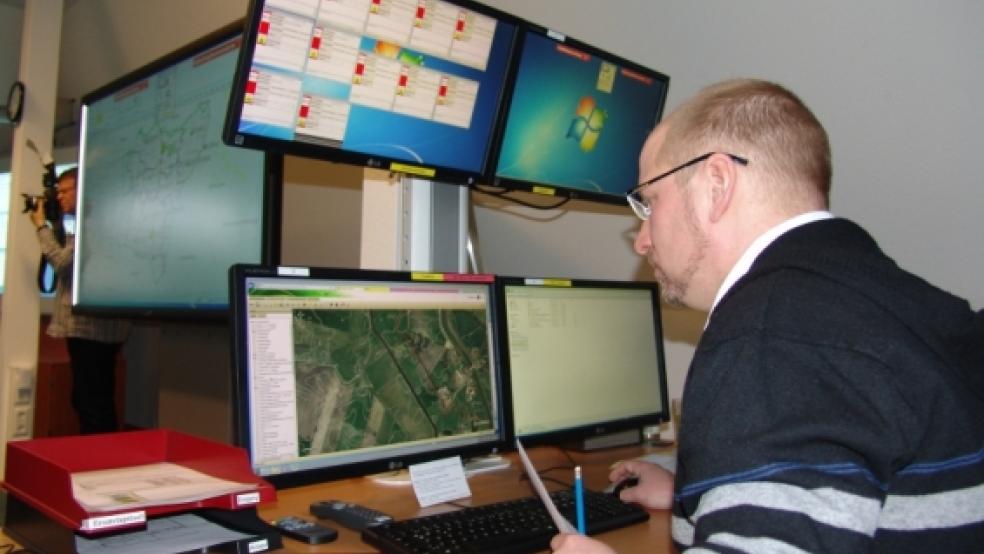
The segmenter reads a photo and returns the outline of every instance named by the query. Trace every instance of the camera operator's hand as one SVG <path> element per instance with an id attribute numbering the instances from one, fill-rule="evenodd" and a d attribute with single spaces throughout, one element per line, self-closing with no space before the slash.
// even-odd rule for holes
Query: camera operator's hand
<path id="1" fill-rule="evenodd" d="M 29 213 L 30 218 L 36 228 L 39 228 L 46 223 L 45 208 L 45 199 L 39 196 L 36 200 L 36 205 L 35 210 Z"/>

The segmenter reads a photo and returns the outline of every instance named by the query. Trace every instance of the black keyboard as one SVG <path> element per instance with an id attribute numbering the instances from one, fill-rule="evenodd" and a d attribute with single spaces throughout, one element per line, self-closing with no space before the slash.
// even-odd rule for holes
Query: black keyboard
<path id="1" fill-rule="evenodd" d="M 557 531 L 540 499 L 535 496 L 468 508 L 446 513 L 393 522 L 366 529 L 362 533 L 363 540 L 388 554 L 513 554 L 534 552 L 548 548 L 551 539 Z M 623 503 L 615 496 L 585 489 L 584 497 L 587 534 L 593 534 L 649 520 L 649 513 L 637 505 Z M 573 525 L 575 522 L 573 493 L 570 489 L 550 493 L 558 509 Z"/>

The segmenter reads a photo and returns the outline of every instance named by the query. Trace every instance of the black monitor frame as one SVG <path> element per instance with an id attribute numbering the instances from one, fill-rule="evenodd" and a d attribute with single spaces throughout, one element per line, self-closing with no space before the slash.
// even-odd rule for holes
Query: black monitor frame
<path id="1" fill-rule="evenodd" d="M 86 106 L 125 90 L 158 73 L 227 41 L 241 37 L 243 28 L 243 19 L 238 19 L 188 44 L 173 51 L 86 94 L 81 99 L 81 105 Z M 277 263 L 280 258 L 281 241 L 280 237 L 283 169 L 283 155 L 267 153 L 263 155 L 262 223 L 260 253 L 260 259 L 248 262 L 262 264 Z M 138 318 L 224 321 L 228 316 L 228 305 L 203 307 L 187 302 L 164 305 L 156 303 L 121 307 L 92 304 L 80 304 L 73 307 L 73 312 L 90 315 Z M 85 192 L 85 183 L 80 181 L 78 208 L 82 209 Z M 224 284 L 227 280 L 227 268 L 218 277 Z M 215 136 L 215 143 L 223 147 L 220 136 Z M 75 272 L 74 278 L 78 278 L 79 272 Z"/>
<path id="2" fill-rule="evenodd" d="M 301 281 L 323 279 L 359 282 L 400 283 L 423 283 L 440 281 L 487 284 L 489 297 L 487 304 L 491 321 L 489 331 L 491 335 L 490 354 L 490 368 L 498 394 L 495 398 L 497 436 L 472 445 L 447 446 L 409 454 L 389 454 L 372 459 L 288 472 L 262 475 L 279 489 L 355 476 L 406 469 L 413 464 L 456 455 L 466 458 L 493 455 L 509 449 L 509 431 L 505 408 L 507 400 L 502 375 L 497 362 L 498 354 L 496 288 L 491 275 L 450 274 L 356 269 L 349 268 L 285 267 L 240 264 L 230 268 L 230 328 L 232 332 L 232 403 L 234 435 L 234 443 L 250 452 L 251 440 L 248 365 L 248 331 L 245 325 L 248 312 L 244 287 L 247 279 L 274 277 Z"/>
<path id="3" fill-rule="evenodd" d="M 508 95 L 504 101 L 502 119 L 489 170 L 487 185 L 507 191 L 524 191 L 544 196 L 584 200 L 624 206 L 626 202 L 624 193 L 637 182 L 626 182 L 624 191 L 599 192 L 555 182 L 542 182 L 500 175 L 498 169 L 508 131 L 507 127 L 515 108 L 513 102 L 525 47 L 530 36 L 547 39 L 598 58 L 661 83 L 660 96 L 656 101 L 652 113 L 647 116 L 651 121 L 646 132 L 651 131 L 662 118 L 669 90 L 670 76 L 554 30 L 525 21 L 520 38 L 514 49 L 514 60 L 510 73 Z M 641 135 L 637 147 L 627 149 L 630 167 L 637 167 L 637 158 L 646 136 Z"/>
<path id="4" fill-rule="evenodd" d="M 659 288 L 656 282 L 625 281 L 593 279 L 539 278 L 512 276 L 496 276 L 498 310 L 499 362 L 502 367 L 504 386 L 505 409 L 510 431 L 510 443 L 519 438 L 525 446 L 544 445 L 558 445 L 577 450 L 595 449 L 584 446 L 594 440 L 604 445 L 605 437 L 638 430 L 640 440 L 642 428 L 670 421 L 670 416 Z M 658 373 L 659 389 L 653 393 L 658 395 L 660 409 L 634 416 L 594 422 L 536 433 L 518 434 L 515 427 L 514 406 L 512 395 L 513 373 L 509 356 L 509 335 L 505 288 L 509 286 L 556 288 L 607 288 L 645 290 L 650 292 L 655 330 L 657 367 L 652 370 Z M 546 395 L 554 394 L 549 389 L 540 393 Z"/>
<path id="5" fill-rule="evenodd" d="M 371 154 L 310 142 L 274 138 L 257 134 L 240 132 L 239 128 L 242 117 L 242 110 L 247 92 L 247 83 L 254 56 L 259 32 L 259 28 L 265 0 L 250 0 L 244 33 L 244 45 L 241 51 L 223 133 L 223 140 L 230 145 L 281 153 L 390 171 L 392 173 L 466 186 L 485 181 L 491 170 L 492 156 L 500 131 L 504 101 L 508 94 L 514 59 L 513 52 L 521 27 L 525 22 L 520 18 L 472 0 L 442 0 L 515 27 L 511 37 L 503 46 L 507 49 L 496 100 L 489 116 L 490 121 L 489 132 L 485 142 L 485 154 L 481 167 L 474 171 L 427 162 L 422 163 L 376 154 Z"/>

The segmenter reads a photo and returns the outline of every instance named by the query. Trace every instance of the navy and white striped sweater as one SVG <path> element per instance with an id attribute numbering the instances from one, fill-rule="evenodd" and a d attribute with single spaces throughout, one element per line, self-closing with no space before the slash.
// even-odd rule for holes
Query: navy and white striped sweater
<path id="1" fill-rule="evenodd" d="M 984 315 L 975 314 L 967 303 L 898 268 L 863 230 L 847 220 L 835 219 L 810 223 L 786 233 L 764 251 L 718 305 L 697 348 L 685 386 L 673 523 L 676 546 L 711 552 L 984 552 Z"/>

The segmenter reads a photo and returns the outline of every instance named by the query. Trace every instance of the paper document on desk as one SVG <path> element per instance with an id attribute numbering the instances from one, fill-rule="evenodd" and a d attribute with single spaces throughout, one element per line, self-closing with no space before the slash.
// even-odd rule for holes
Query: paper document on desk
<path id="1" fill-rule="evenodd" d="M 137 466 L 72 473 L 71 481 L 74 498 L 85 509 L 91 512 L 109 511 L 198 501 L 225 494 L 255 490 L 257 484 L 235 482 L 214 477 L 177 464 L 164 462 Z"/>
<path id="2" fill-rule="evenodd" d="M 575 534 L 578 533 L 577 529 L 565 518 L 560 513 L 545 488 L 535 468 L 530 461 L 519 439 L 515 439 L 515 443 L 525 470 L 538 495 L 543 503 L 558 530 L 563 533 Z"/>

